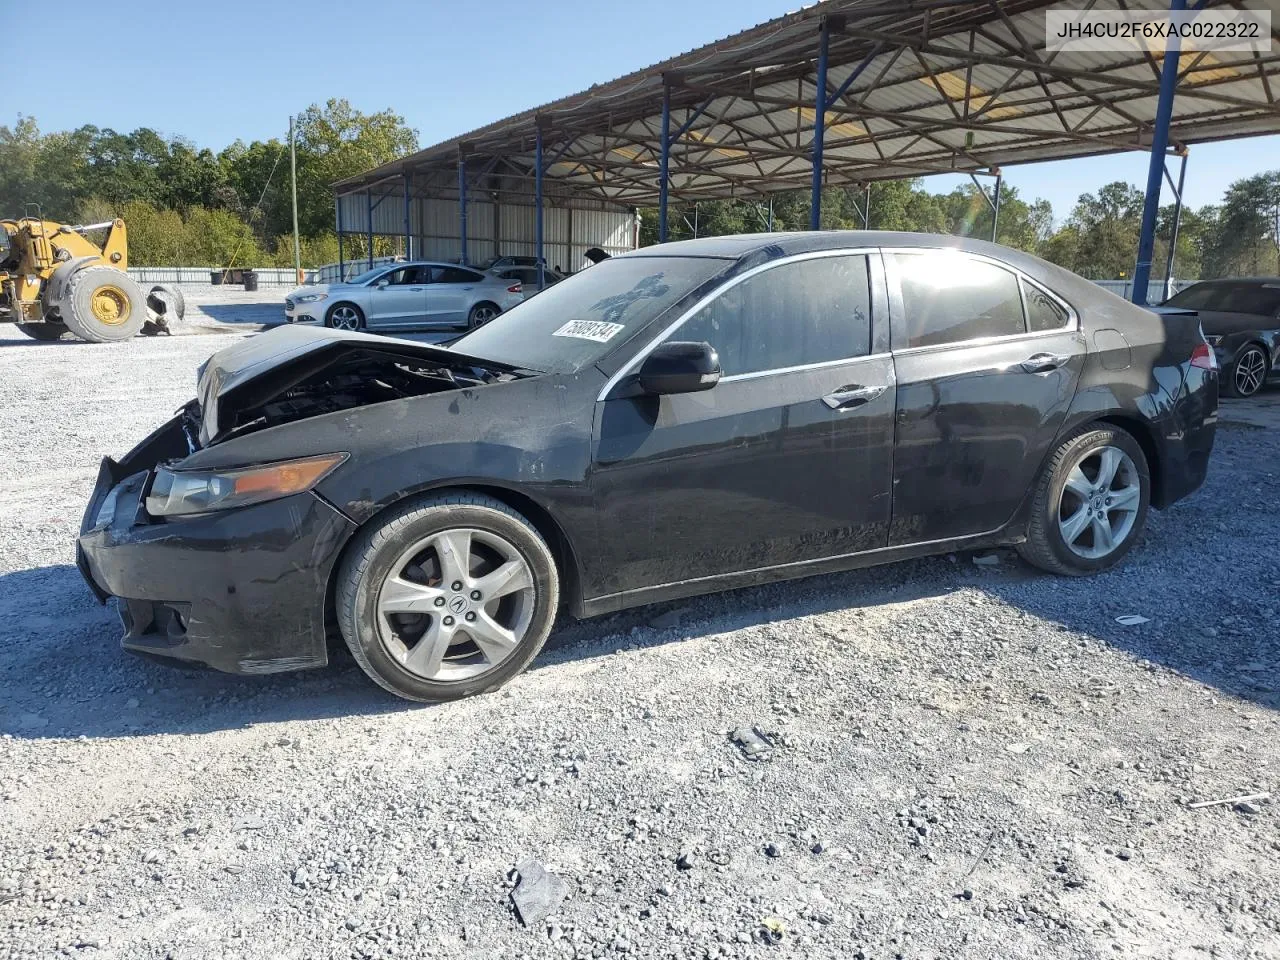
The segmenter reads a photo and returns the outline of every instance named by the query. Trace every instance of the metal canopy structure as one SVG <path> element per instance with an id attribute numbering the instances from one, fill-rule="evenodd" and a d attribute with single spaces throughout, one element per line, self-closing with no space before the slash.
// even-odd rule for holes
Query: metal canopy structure
<path id="1" fill-rule="evenodd" d="M 337 193 L 392 191 L 399 179 L 423 196 L 466 198 L 468 184 L 499 176 L 506 192 L 553 196 L 620 206 L 658 205 L 664 238 L 669 199 L 762 198 L 775 191 L 811 187 L 813 227 L 820 223 L 821 187 L 942 173 L 998 174 L 1005 165 L 1140 150 L 1154 153 L 1147 201 L 1158 204 L 1166 150 L 1185 156 L 1188 144 L 1280 132 L 1280 59 L 1273 32 L 1269 51 L 1234 53 L 1135 47 L 1130 52 L 1090 53 L 1046 51 L 1044 12 L 1047 8 L 1081 10 L 1184 9 L 1185 0 L 1149 3 L 1105 0 L 827 0 L 631 74 L 472 131 L 334 185 Z M 1250 9 L 1269 9 L 1280 24 L 1280 0 L 1249 0 Z M 1194 8 L 1240 7 L 1239 0 L 1201 0 Z"/>

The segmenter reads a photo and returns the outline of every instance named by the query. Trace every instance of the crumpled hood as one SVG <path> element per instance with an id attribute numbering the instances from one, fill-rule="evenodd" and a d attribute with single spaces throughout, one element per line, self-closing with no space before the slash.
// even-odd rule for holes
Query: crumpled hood
<path id="1" fill-rule="evenodd" d="M 355 332 L 303 326 L 282 326 L 242 340 L 215 353 L 197 371 L 197 398 L 201 411 L 199 438 L 201 445 L 207 445 L 222 432 L 219 412 L 228 395 L 248 393 L 255 382 L 268 381 L 271 390 L 279 391 L 353 352 L 376 353 L 451 368 L 479 368 L 499 373 L 517 371 L 513 366 L 455 352 L 443 346 Z"/>
<path id="2" fill-rule="evenodd" d="M 351 285 L 345 284 L 312 284 L 299 287 L 291 291 L 286 295 L 286 299 L 297 301 L 300 297 L 315 295 L 326 295 L 337 289 L 346 287 Z"/>

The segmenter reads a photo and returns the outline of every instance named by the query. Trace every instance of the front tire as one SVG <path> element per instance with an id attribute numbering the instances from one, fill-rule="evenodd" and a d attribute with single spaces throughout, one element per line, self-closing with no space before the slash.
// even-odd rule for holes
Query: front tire
<path id="1" fill-rule="evenodd" d="M 111 342 L 129 339 L 137 335 L 147 320 L 146 299 L 137 283 L 126 273 L 111 267 L 95 266 L 78 270 L 71 276 L 63 299 L 58 305 L 59 314 L 69 330 L 80 339 L 91 342 Z"/>
<path id="2" fill-rule="evenodd" d="M 1262 347 L 1251 343 L 1244 348 L 1223 375 L 1221 382 L 1222 391 L 1229 396 L 1239 398 L 1249 398 L 1258 393 L 1266 379 L 1268 371 L 1268 363 L 1266 355 Z"/>
<path id="3" fill-rule="evenodd" d="M 1023 559 L 1037 567 L 1058 575 L 1083 576 L 1103 571 L 1120 562 L 1141 536 L 1150 502 L 1151 482 L 1147 460 L 1139 443 L 1127 431 L 1111 425 L 1086 426 L 1062 443 L 1043 469 L 1034 493 L 1026 541 L 1016 547 Z"/>
<path id="4" fill-rule="evenodd" d="M 379 685 L 401 697 L 426 703 L 454 700 L 497 689 L 525 669 L 545 644 L 559 605 L 559 577 L 552 554 L 541 536 L 525 518 L 499 501 L 478 494 L 456 493 L 412 501 L 376 519 L 352 541 L 339 570 L 334 602 L 341 633 L 358 664 Z"/>
<path id="5" fill-rule="evenodd" d="M 365 325 L 365 318 L 361 309 L 352 303 L 344 302 L 333 305 L 326 315 L 325 323 L 329 328 L 352 331 L 357 331 L 363 329 Z"/>

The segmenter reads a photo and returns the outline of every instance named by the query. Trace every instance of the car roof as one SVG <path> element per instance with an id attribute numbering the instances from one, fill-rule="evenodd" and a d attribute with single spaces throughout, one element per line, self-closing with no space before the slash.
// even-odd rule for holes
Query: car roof
<path id="1" fill-rule="evenodd" d="M 1275 285 L 1280 284 L 1280 276 L 1256 276 L 1252 277 L 1230 277 L 1196 281 L 1193 286 L 1208 285 Z"/>
<path id="2" fill-rule="evenodd" d="M 718 236 L 671 242 L 648 247 L 618 255 L 622 257 L 649 256 L 683 256 L 737 259 L 765 251 L 769 259 L 818 250 L 852 247 L 949 247 L 1006 258 L 1018 251 L 979 239 L 951 235 L 894 231 L 832 230 L 764 233 Z"/>

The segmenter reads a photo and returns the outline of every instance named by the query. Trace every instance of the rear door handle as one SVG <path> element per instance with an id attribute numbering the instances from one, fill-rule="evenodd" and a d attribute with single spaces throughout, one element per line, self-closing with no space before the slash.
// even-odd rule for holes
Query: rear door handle
<path id="1" fill-rule="evenodd" d="M 862 405 L 875 399 L 885 392 L 886 386 L 873 386 L 849 385 L 840 388 L 822 398 L 823 403 L 833 410 L 846 409 Z"/>
<path id="2" fill-rule="evenodd" d="M 1070 356 L 1056 355 L 1045 353 L 1037 353 L 1018 364 L 1024 372 L 1033 374 L 1049 372 L 1057 369 L 1069 362 Z"/>

